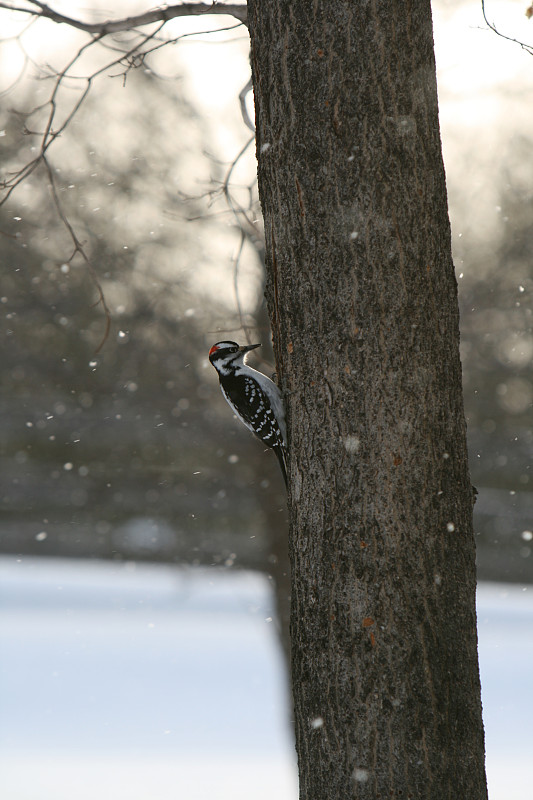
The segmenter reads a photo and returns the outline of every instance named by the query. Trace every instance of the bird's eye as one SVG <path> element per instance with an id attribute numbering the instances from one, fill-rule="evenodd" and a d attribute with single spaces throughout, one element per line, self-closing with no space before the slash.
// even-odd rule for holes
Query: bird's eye
<path id="1" fill-rule="evenodd" d="M 233 353 L 238 352 L 238 347 L 232 347 L 231 349 L 230 347 L 230 352 Z"/>

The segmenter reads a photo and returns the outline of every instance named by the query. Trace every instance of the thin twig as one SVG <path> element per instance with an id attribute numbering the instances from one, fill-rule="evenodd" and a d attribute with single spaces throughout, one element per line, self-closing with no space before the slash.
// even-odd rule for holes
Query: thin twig
<path id="1" fill-rule="evenodd" d="M 41 158 L 47 172 L 51 194 L 56 211 L 68 232 L 74 246 L 74 250 L 67 263 L 71 262 L 77 253 L 80 255 L 84 261 L 98 293 L 98 304 L 101 304 L 105 315 L 105 327 L 103 336 L 98 346 L 95 351 L 96 355 L 100 352 L 109 335 L 111 324 L 111 313 L 106 301 L 104 293 L 97 274 L 89 258 L 70 221 L 63 210 L 58 194 L 55 177 L 47 156 L 44 153 Z"/>
<path id="2" fill-rule="evenodd" d="M 485 5 L 485 0 L 481 0 L 481 4 L 483 17 L 485 22 L 490 29 L 499 36 L 504 39 L 513 43 L 517 44 L 525 51 L 529 54 L 533 56 L 533 45 L 529 45 L 515 38 L 502 33 L 496 28 L 495 24 L 489 21 L 487 17 Z"/>
<path id="3" fill-rule="evenodd" d="M 37 65 L 43 76 L 54 80 L 53 89 L 47 102 L 25 115 L 26 121 L 48 106 L 48 112 L 43 132 L 36 134 L 25 124 L 25 134 L 40 135 L 41 140 L 38 155 L 0 184 L 5 191 L 0 206 L 8 200 L 14 190 L 43 163 L 46 170 L 53 202 L 58 216 L 68 232 L 74 246 L 69 262 L 78 254 L 83 258 L 95 286 L 106 318 L 104 335 L 96 351 L 100 351 L 110 334 L 111 314 L 96 272 L 60 202 L 54 174 L 48 156 L 49 147 L 68 127 L 84 103 L 96 78 L 118 64 L 124 68 L 121 74 L 124 81 L 130 70 L 144 63 L 146 58 L 161 48 L 174 43 L 187 36 L 199 36 L 198 32 L 188 33 L 167 40 L 157 36 L 168 21 L 177 17 L 217 14 L 233 15 L 239 22 L 228 30 L 247 23 L 246 5 L 232 4 L 224 5 L 201 3 L 188 3 L 156 9 L 136 16 L 99 23 L 86 23 L 56 12 L 45 3 L 34 0 L 27 0 L 28 7 L 16 6 L 0 0 L 0 8 L 31 15 L 31 25 L 39 18 L 47 18 L 59 24 L 65 24 L 85 32 L 91 37 L 59 72 L 49 70 L 49 75 Z M 253 200 L 251 187 L 248 209 L 244 208 L 232 194 L 231 178 L 238 163 L 254 139 L 252 135 L 230 165 L 219 190 L 209 193 L 213 199 L 218 192 L 224 196 L 240 230 L 241 240 L 235 261 L 234 276 L 235 293 L 240 322 L 243 330 L 251 326 L 245 326 L 238 291 L 238 272 L 245 241 L 258 235 L 254 221 L 249 215 L 252 209 Z M 127 31 L 136 35 L 135 44 L 89 76 L 72 76 L 72 70 L 83 54 L 97 43 L 117 52 L 117 46 L 103 41 L 111 34 Z M 56 127 L 55 123 L 58 115 L 60 93 L 67 81 L 84 81 L 85 85 L 76 101 Z M 243 120 L 250 130 L 255 130 L 246 109 L 246 97 L 252 85 L 250 80 L 239 95 Z M 159 23 L 151 33 L 145 35 L 137 28 Z M 23 50 L 27 64 L 29 56 Z M 151 40 L 152 46 L 146 47 Z"/>
<path id="4" fill-rule="evenodd" d="M 253 85 L 251 75 L 248 81 L 239 94 L 239 99 L 242 117 L 245 124 L 255 135 L 255 127 L 250 118 L 248 112 L 246 105 L 246 99 L 248 94 L 251 90 Z"/>

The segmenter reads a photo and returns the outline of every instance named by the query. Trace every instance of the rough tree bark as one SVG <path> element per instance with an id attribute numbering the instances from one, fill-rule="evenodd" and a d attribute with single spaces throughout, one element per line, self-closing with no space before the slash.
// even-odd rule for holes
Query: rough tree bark
<path id="1" fill-rule="evenodd" d="M 280 377 L 286 396 L 290 437 L 290 543 L 292 566 L 292 675 L 302 798 L 317 800 L 348 798 L 486 798 L 475 609 L 475 569 L 472 524 L 473 494 L 468 471 L 459 356 L 458 310 L 439 131 L 431 16 L 429 0 L 320 0 L 249 0 L 260 190 L 267 240 L 268 297 Z"/>

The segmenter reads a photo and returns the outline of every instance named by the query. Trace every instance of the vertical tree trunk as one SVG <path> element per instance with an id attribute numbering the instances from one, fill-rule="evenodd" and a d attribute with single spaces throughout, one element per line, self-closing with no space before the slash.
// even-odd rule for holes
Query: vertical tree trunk
<path id="1" fill-rule="evenodd" d="M 292 581 L 292 675 L 302 798 L 324 800 L 351 798 L 486 799 L 475 611 L 475 574 L 471 487 L 468 471 L 459 356 L 458 310 L 439 131 L 430 1 L 248 0 L 256 110 L 260 194 L 265 220 L 269 302 L 279 371 L 286 397 L 290 440 L 290 494 Z"/>

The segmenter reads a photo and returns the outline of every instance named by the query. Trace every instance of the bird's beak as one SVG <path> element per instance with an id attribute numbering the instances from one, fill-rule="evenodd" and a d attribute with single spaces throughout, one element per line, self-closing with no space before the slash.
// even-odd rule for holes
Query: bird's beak
<path id="1" fill-rule="evenodd" d="M 245 353 L 261 346 L 261 343 L 257 344 L 240 346 L 239 349 L 241 352 Z"/>

